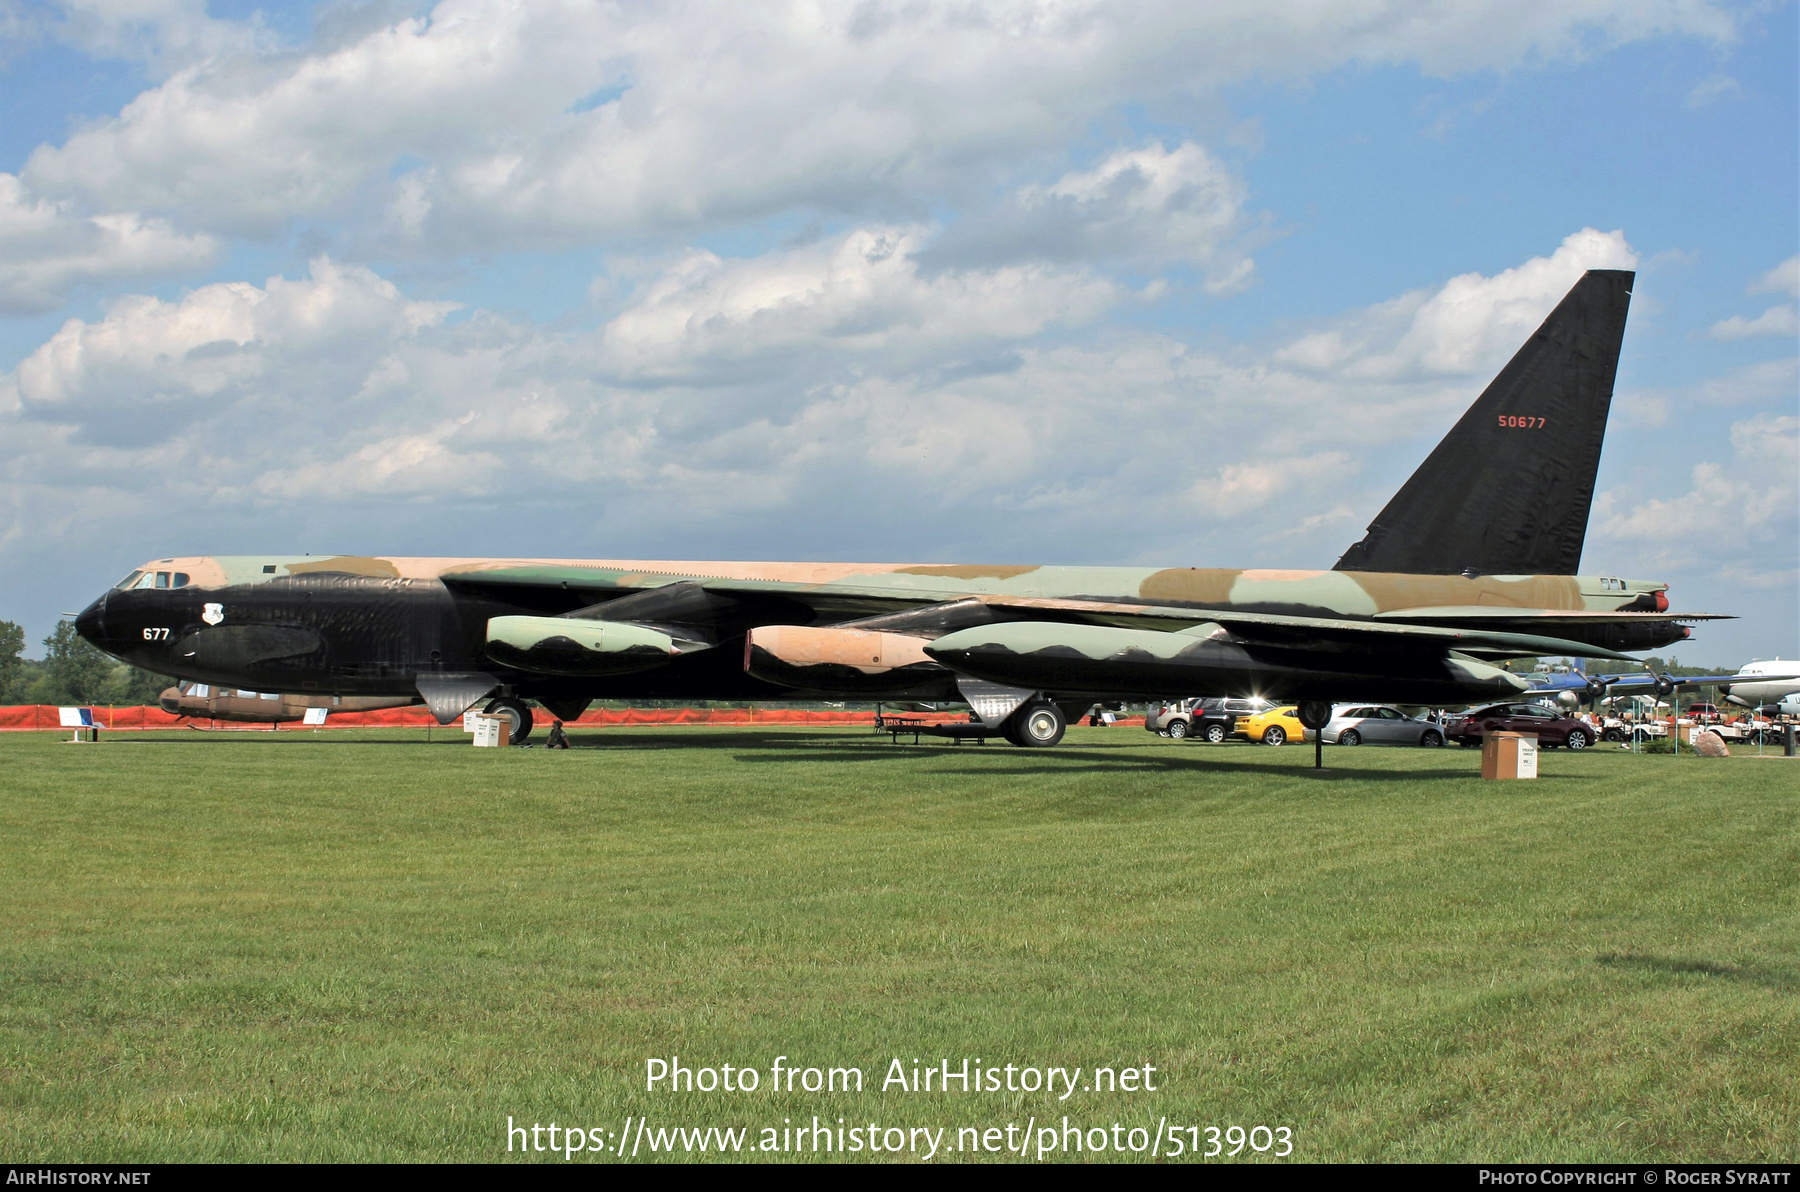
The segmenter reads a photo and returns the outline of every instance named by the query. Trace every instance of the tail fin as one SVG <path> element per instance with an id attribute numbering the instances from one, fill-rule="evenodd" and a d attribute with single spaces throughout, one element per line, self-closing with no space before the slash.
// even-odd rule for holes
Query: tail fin
<path id="1" fill-rule="evenodd" d="M 1630 271 L 1593 270 L 1583 276 L 1371 524 L 1365 537 L 1346 551 L 1334 569 L 1425 574 L 1575 574 L 1579 566 L 1634 276 Z"/>

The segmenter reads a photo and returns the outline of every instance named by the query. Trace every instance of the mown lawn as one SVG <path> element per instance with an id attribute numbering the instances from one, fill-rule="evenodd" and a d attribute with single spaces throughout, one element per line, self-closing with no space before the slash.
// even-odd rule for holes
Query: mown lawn
<path id="1" fill-rule="evenodd" d="M 1182 744 L 1126 728 L 1081 729 L 1055 751 L 897 746 L 858 730 L 607 729 L 577 735 L 574 751 L 473 750 L 459 732 L 127 734 L 79 747 L 50 734 L 0 734 L 0 1157 L 18 1161 L 507 1159 L 506 1120 L 620 1131 L 631 1114 L 658 1126 L 830 1123 L 988 1128 L 1063 1118 L 1084 1126 L 1289 1126 L 1301 1160 L 1796 1160 L 1800 1141 L 1800 761 L 1546 753 L 1538 782 L 1481 783 L 1473 750 L 1332 749 L 1316 774 L 1309 749 Z M 906 1093 L 878 1088 L 892 1058 L 1001 1066 L 1154 1065 L 1156 1093 Z M 757 1093 L 645 1091 L 645 1060 L 677 1054 L 686 1066 L 751 1065 L 762 1073 Z M 773 1092 L 767 1070 L 778 1056 L 790 1065 L 861 1067 L 863 1094 Z"/>

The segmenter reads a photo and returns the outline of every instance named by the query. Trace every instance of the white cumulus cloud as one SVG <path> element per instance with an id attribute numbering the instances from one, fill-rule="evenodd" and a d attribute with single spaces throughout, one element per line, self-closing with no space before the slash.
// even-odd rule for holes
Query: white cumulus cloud
<path id="1" fill-rule="evenodd" d="M 442 320 L 454 304 L 409 301 L 390 283 L 361 266 L 343 266 L 320 257 L 303 280 L 272 278 L 261 288 L 244 282 L 207 285 L 174 302 L 143 296 L 120 300 L 95 324 L 74 318 L 22 362 L 13 375 L 23 411 L 32 419 L 77 428 L 88 441 L 142 447 L 156 444 L 193 424 L 224 418 L 235 434 L 254 441 L 270 437 L 273 445 L 318 425 L 337 404 L 353 396 L 391 346 Z"/>
<path id="2" fill-rule="evenodd" d="M 1053 324 L 1081 324 L 1108 309 L 1121 295 L 1115 284 L 1083 272 L 1028 265 L 922 274 L 915 257 L 929 238 L 928 228 L 899 226 L 863 228 L 817 244 L 734 261 L 696 250 L 643 288 L 642 293 L 606 327 L 600 339 L 603 363 L 622 374 L 695 378 L 709 373 L 742 380 L 755 360 L 791 356 L 795 353 L 946 352 L 979 340 L 1026 340 Z"/>
<path id="3" fill-rule="evenodd" d="M 1800 333 L 1800 317 L 1792 303 L 1767 308 L 1761 315 L 1749 320 L 1742 316 L 1732 316 L 1716 323 L 1707 331 L 1710 337 L 1726 341 L 1768 336 L 1792 337 Z"/>
<path id="4" fill-rule="evenodd" d="M 70 203 L 31 196 L 14 175 L 0 173 L 0 315 L 33 314 L 55 309 L 67 301 L 73 289 L 84 284 L 170 273 L 205 265 L 217 255 L 218 245 L 209 235 L 181 235 L 165 220 L 126 212 L 84 216 L 75 214 Z"/>
<path id="5" fill-rule="evenodd" d="M 1795 304 L 1789 303 L 1766 308 L 1760 316 L 1749 318 L 1736 314 L 1716 323 L 1707 331 L 1710 337 L 1726 341 L 1768 336 L 1792 337 L 1800 333 L 1800 315 Z M 1800 254 L 1789 258 L 1765 272 L 1746 287 L 1748 293 L 1784 292 L 1792 297 L 1800 297 Z"/>
<path id="6" fill-rule="evenodd" d="M 1649 497 L 1629 489 L 1605 492 L 1596 503 L 1595 520 L 1605 536 L 1651 546 L 1654 556 L 1671 564 L 1713 564 L 1722 566 L 1792 562 L 1796 537 L 1800 532 L 1800 417 L 1764 415 L 1733 422 L 1728 433 L 1733 454 L 1729 463 L 1702 462 L 1691 468 L 1689 492 L 1673 498 Z M 1767 571 L 1766 565 L 1749 570 Z"/>
<path id="7" fill-rule="evenodd" d="M 441 0 L 429 12 L 299 48 L 204 52 L 118 112 L 32 154 L 24 175 L 42 194 L 79 195 L 100 208 L 157 212 L 177 207 L 206 228 L 267 231 L 372 202 L 387 212 L 387 232 L 423 254 L 538 246 L 758 219 L 798 207 L 857 219 L 909 217 L 945 196 L 969 197 L 1065 148 L 1068 134 L 1127 102 L 1203 94 L 1251 77 L 1296 78 L 1349 65 L 1416 64 L 1431 74 L 1514 67 L 1522 62 L 1577 58 L 1605 46 L 1672 32 L 1723 43 L 1736 33 L 1732 10 L 1708 0 L 1587 0 L 1546 7 L 1477 0 L 1342 0 L 1299 7 L 1256 3 L 1114 5 L 1091 0 L 1052 5 L 1010 0 L 974 7 L 952 0 L 751 6 L 696 0 L 637 8 L 575 1 Z M 1101 182 L 1141 187 L 1140 202 L 1173 202 L 1189 246 L 1213 201 L 1188 208 L 1156 188 L 1196 163 L 1152 160 L 1148 150 Z M 191 28 L 197 45 L 210 37 L 200 4 L 166 0 L 170 29 Z M 129 6 L 93 0 L 98 29 L 130 26 Z"/>
<path id="8" fill-rule="evenodd" d="M 1781 292 L 1800 299 L 1800 254 L 1788 258 L 1761 275 L 1746 288 L 1748 293 Z"/>
<path id="9" fill-rule="evenodd" d="M 1635 269 L 1639 257 L 1620 230 L 1607 233 L 1587 227 L 1566 237 L 1551 256 L 1535 258 L 1490 277 L 1477 273 L 1458 275 L 1437 289 L 1416 291 L 1349 316 L 1298 339 L 1277 353 L 1277 359 L 1298 368 L 1347 372 L 1355 376 L 1392 379 L 1496 371 L 1527 338 L 1586 271 L 1596 269 Z"/>

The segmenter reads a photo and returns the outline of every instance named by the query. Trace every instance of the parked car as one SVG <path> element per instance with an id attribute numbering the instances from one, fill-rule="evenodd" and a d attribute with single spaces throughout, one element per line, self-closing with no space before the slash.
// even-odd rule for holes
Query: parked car
<path id="1" fill-rule="evenodd" d="M 1144 723 L 1145 730 L 1159 735 L 1183 738 L 1189 735 L 1192 718 L 1192 708 L 1201 702 L 1196 698 L 1168 702 L 1152 706 L 1147 712 Z"/>
<path id="2" fill-rule="evenodd" d="M 1687 708 L 1684 715 L 1697 723 L 1704 724 L 1718 723 L 1723 717 L 1722 709 L 1711 703 L 1693 703 Z"/>
<path id="3" fill-rule="evenodd" d="M 1357 745 L 1362 744 L 1396 744 L 1414 746 L 1438 747 L 1446 743 L 1442 727 L 1429 719 L 1409 717 L 1394 707 L 1382 705 L 1341 705 L 1333 708 L 1333 718 L 1322 731 L 1325 744 Z"/>
<path id="4" fill-rule="evenodd" d="M 1480 746 L 1486 734 L 1499 731 L 1535 734 L 1541 747 L 1550 748 L 1565 746 L 1574 750 L 1585 749 L 1596 740 L 1596 730 L 1584 721 L 1563 714 L 1554 709 L 1534 704 L 1502 704 L 1471 711 L 1449 719 L 1444 726 L 1445 736 L 1466 747 Z"/>
<path id="5" fill-rule="evenodd" d="M 1298 742 L 1306 740 L 1306 731 L 1297 717 L 1297 707 L 1293 705 L 1283 705 L 1237 719 L 1235 733 L 1251 741 L 1274 746 L 1280 746 L 1291 740 Z"/>
<path id="6" fill-rule="evenodd" d="M 1239 717 L 1255 715 L 1273 706 L 1268 700 L 1213 697 L 1186 699 L 1154 708 L 1146 715 L 1145 730 L 1176 738 L 1192 737 L 1214 743 L 1221 742 L 1234 731 Z"/>

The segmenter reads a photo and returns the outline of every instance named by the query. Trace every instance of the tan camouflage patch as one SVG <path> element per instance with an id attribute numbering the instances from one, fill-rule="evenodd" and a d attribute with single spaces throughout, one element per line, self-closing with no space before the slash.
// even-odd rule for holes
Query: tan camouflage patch
<path id="1" fill-rule="evenodd" d="M 1579 609 L 1586 607 L 1577 578 L 1570 576 L 1537 575 L 1512 577 L 1481 576 L 1472 579 L 1460 576 L 1430 576 L 1369 572 L 1345 572 L 1374 599 L 1377 611 L 1448 606 L 1480 606 L 1522 608 Z"/>
<path id="2" fill-rule="evenodd" d="M 1138 597 L 1156 603 L 1188 604 L 1203 607 L 1217 607 L 1229 603 L 1232 589 L 1240 574 L 1241 570 L 1185 568 L 1157 571 L 1143 580 L 1139 586 Z"/>
<path id="3" fill-rule="evenodd" d="M 347 556 L 333 556 L 307 562 L 286 564 L 285 570 L 290 574 L 323 573 L 340 573 L 381 578 L 400 578 L 400 572 L 392 560 L 381 558 Z"/>
<path id="4" fill-rule="evenodd" d="M 997 580 L 1007 580 L 1039 570 L 1036 565 L 920 565 L 897 568 L 897 573 L 967 580 L 989 578 Z"/>

